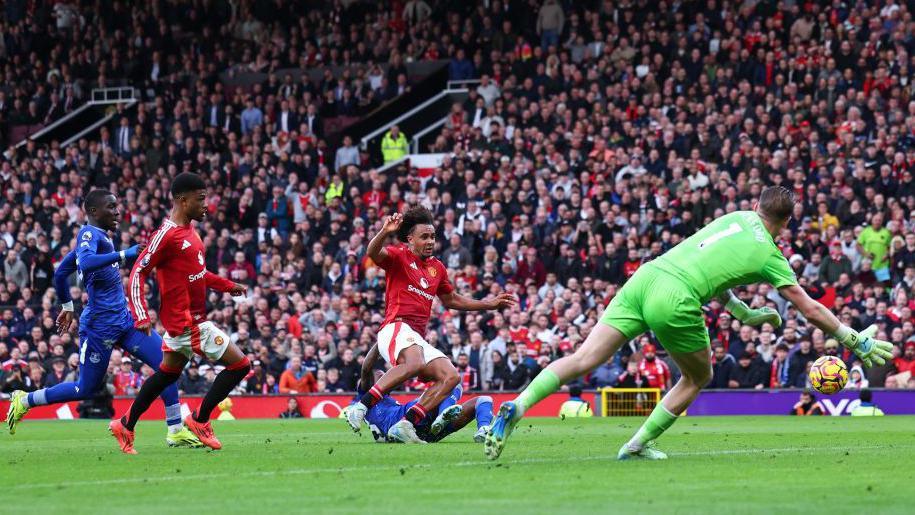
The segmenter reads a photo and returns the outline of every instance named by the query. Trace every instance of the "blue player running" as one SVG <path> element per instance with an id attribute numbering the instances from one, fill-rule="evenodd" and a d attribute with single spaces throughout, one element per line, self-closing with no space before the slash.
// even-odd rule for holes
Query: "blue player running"
<path id="1" fill-rule="evenodd" d="M 119 265 L 139 256 L 142 246 L 136 245 L 120 252 L 116 251 L 107 233 L 115 230 L 122 219 L 116 196 L 105 190 L 93 190 L 86 196 L 84 207 L 89 223 L 81 228 L 77 237 L 77 247 L 63 259 L 54 276 L 54 285 L 63 308 L 57 320 L 58 331 L 62 334 L 70 330 L 73 319 L 73 304 L 67 283 L 69 277 L 75 270 L 88 292 L 88 304 L 82 312 L 79 325 L 79 382 L 67 382 L 29 393 L 19 390 L 13 392 L 6 420 L 10 434 L 15 434 L 17 425 L 32 407 L 92 398 L 103 384 L 112 348 L 117 345 L 154 369 L 158 368 L 162 360 L 162 339 L 153 331 L 149 336 L 134 328 L 133 318 L 128 310 Z M 172 385 L 160 394 L 166 408 L 166 420 L 168 427 L 166 442 L 171 447 L 198 447 L 202 445 L 197 437 L 183 426 L 177 387 Z"/>

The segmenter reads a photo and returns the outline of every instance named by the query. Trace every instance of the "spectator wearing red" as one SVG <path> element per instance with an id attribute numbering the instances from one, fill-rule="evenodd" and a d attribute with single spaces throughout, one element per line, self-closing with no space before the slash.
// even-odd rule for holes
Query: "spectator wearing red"
<path id="1" fill-rule="evenodd" d="M 113 385 L 115 390 L 114 395 L 134 395 L 139 389 L 141 385 L 142 379 L 139 373 L 135 372 L 132 367 L 132 359 L 126 356 L 121 358 L 120 369 L 114 374 L 113 381 Z"/>
<path id="2" fill-rule="evenodd" d="M 654 344 L 648 343 L 643 346 L 641 351 L 643 356 L 638 365 L 638 372 L 647 379 L 648 388 L 658 388 L 666 391 L 671 387 L 672 379 L 671 373 L 667 364 L 656 357 L 656 348 Z"/>
<path id="3" fill-rule="evenodd" d="M 899 373 L 909 372 L 915 377 L 915 341 L 910 340 L 905 343 L 904 348 L 903 355 L 893 359 L 893 362 L 896 368 L 896 372 Z"/>
<path id="4" fill-rule="evenodd" d="M 459 374 L 460 382 L 464 391 L 472 391 L 480 389 L 480 377 L 478 371 L 469 364 L 469 356 L 465 353 L 461 353 L 458 355 L 456 368 Z"/>

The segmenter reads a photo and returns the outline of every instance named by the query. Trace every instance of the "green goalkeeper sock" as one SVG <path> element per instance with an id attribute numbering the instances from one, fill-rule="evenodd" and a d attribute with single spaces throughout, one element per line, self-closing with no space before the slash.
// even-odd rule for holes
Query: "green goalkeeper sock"
<path id="1" fill-rule="evenodd" d="M 648 418 L 629 442 L 630 449 L 640 449 L 648 442 L 655 439 L 672 426 L 679 416 L 672 414 L 661 402 L 654 409 Z"/>
<path id="2" fill-rule="evenodd" d="M 520 410 L 519 415 L 523 415 L 530 407 L 536 404 L 555 391 L 560 387 L 561 382 L 557 374 L 547 368 L 539 373 L 514 401 L 518 406 Z"/>

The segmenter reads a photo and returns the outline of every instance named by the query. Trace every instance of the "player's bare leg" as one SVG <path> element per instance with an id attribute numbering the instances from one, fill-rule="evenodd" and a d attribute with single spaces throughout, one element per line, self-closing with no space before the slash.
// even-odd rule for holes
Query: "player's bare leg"
<path id="1" fill-rule="evenodd" d="M 153 401 L 161 394 L 163 390 L 176 381 L 187 362 L 187 358 L 180 353 L 165 351 L 159 369 L 148 379 L 143 384 L 127 414 L 109 423 L 109 430 L 118 442 L 123 453 L 137 454 L 133 447 L 135 425 L 144 412 L 146 412 Z"/>
<path id="2" fill-rule="evenodd" d="M 642 458 L 647 459 L 667 459 L 666 454 L 654 448 L 653 441 L 670 427 L 695 399 L 701 390 L 711 379 L 712 373 L 710 352 L 708 348 L 699 351 L 688 353 L 670 353 L 671 357 L 681 370 L 681 378 L 654 409 L 649 417 L 632 438 L 619 450 L 618 459 Z"/>
<path id="3" fill-rule="evenodd" d="M 454 418 L 450 420 L 442 432 L 438 435 L 440 439 L 445 437 L 464 428 L 472 422 L 476 421 L 477 425 L 477 430 L 474 435 L 473 438 L 476 443 L 483 443 L 488 428 L 492 421 L 493 416 L 492 403 L 492 398 L 489 396 L 480 396 L 464 402 L 460 406 L 461 410 Z"/>
<path id="4" fill-rule="evenodd" d="M 426 413 L 435 409 L 451 396 L 460 381 L 459 374 L 449 359 L 445 358 L 438 358 L 427 363 L 422 372 L 421 377 L 434 382 L 433 386 L 426 390 L 417 402 Z M 438 434 L 450 420 L 460 414 L 462 406 L 451 403 L 448 407 L 439 411 L 439 415 L 433 423 L 430 429 L 433 435 Z M 414 425 L 419 422 L 415 420 Z"/>
<path id="5" fill-rule="evenodd" d="M 423 393 L 417 403 L 410 407 L 405 414 L 403 419 L 393 426 L 388 433 L 389 438 L 406 443 L 426 443 L 417 436 L 415 427 L 424 419 L 429 411 L 438 407 L 452 392 L 459 381 L 459 377 L 455 368 L 447 358 L 439 358 L 426 363 L 418 375 L 424 379 L 434 381 L 434 385 Z M 456 413 L 453 409 L 448 415 L 453 417 Z"/>
<path id="6" fill-rule="evenodd" d="M 501 453 L 507 439 L 515 426 L 527 410 L 558 389 L 563 384 L 595 369 L 616 353 L 627 339 L 618 329 L 604 323 L 597 323 L 580 348 L 572 355 L 555 361 L 542 371 L 514 401 L 503 403 L 485 441 L 484 452 L 489 459 L 497 459 Z"/>
<path id="7" fill-rule="evenodd" d="M 202 443 L 215 450 L 221 449 L 221 443 L 215 436 L 209 420 L 212 412 L 247 375 L 250 370 L 250 364 L 249 360 L 237 345 L 231 342 L 227 342 L 228 347 L 219 362 L 227 367 L 218 374 L 197 411 L 187 416 L 184 422 L 187 428 L 199 438 Z"/>
<path id="8" fill-rule="evenodd" d="M 351 407 L 347 414 L 347 421 L 354 432 L 359 433 L 366 414 L 369 408 L 390 392 L 408 380 L 419 375 L 425 366 L 423 350 L 418 344 L 402 349 L 397 359 L 397 365 L 386 372 L 367 392 L 360 401 Z"/>

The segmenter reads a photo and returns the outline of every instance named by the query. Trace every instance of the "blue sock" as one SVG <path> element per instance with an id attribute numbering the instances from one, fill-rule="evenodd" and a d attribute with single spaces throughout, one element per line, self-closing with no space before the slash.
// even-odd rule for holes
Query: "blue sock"
<path id="1" fill-rule="evenodd" d="M 493 405 L 492 398 L 487 396 L 481 396 L 476 399 L 475 414 L 478 429 L 485 426 L 489 426 L 491 424 L 493 417 Z"/>
<path id="2" fill-rule="evenodd" d="M 181 405 L 179 404 L 165 405 L 166 417 L 166 423 L 170 430 L 173 429 L 179 429 L 183 427 L 183 424 L 181 414 Z"/>
<path id="3" fill-rule="evenodd" d="M 462 387 L 459 385 L 453 389 L 451 395 L 441 402 L 441 403 L 438 407 L 438 413 L 443 413 L 447 409 L 456 404 L 460 401 L 463 392 Z"/>
<path id="4" fill-rule="evenodd" d="M 49 388 L 42 389 L 29 393 L 26 399 L 26 403 L 30 407 L 59 403 L 80 399 L 76 382 L 64 382 Z"/>

